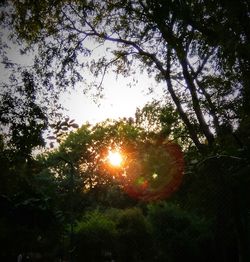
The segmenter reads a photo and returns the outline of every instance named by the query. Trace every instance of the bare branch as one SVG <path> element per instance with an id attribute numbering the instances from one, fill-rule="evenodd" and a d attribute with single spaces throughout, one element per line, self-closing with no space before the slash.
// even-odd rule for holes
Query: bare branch
<path id="1" fill-rule="evenodd" d="M 209 52 L 207 54 L 207 56 L 206 54 L 201 64 L 195 72 L 194 70 L 190 63 L 188 61 L 188 65 L 192 72 L 192 75 L 193 79 L 196 79 L 200 73 L 201 73 L 204 68 L 205 65 L 207 64 L 208 60 L 214 52 L 216 48 L 214 48 Z"/>
<path id="2" fill-rule="evenodd" d="M 213 143 L 214 139 L 214 137 L 209 128 L 207 124 L 200 106 L 200 103 L 197 95 L 196 88 L 193 81 L 195 81 L 194 80 L 188 70 L 188 65 L 187 58 L 185 58 L 181 56 L 178 54 L 179 56 L 179 60 L 182 67 L 183 75 L 191 95 L 193 104 L 193 108 L 194 110 L 200 125 L 202 131 L 206 137 L 208 142 L 211 145 Z"/>
<path id="3" fill-rule="evenodd" d="M 201 92 L 205 97 L 208 103 L 209 107 L 209 111 L 213 119 L 214 126 L 217 133 L 218 135 L 219 129 L 219 119 L 218 119 L 216 111 L 217 111 L 216 108 L 211 99 L 211 95 L 207 92 L 202 83 L 196 78 L 195 77 L 195 81 L 197 85 L 201 91 Z M 191 69 L 192 75 L 194 75 L 198 72 L 194 72 L 193 66 L 189 65 L 190 69 Z"/>

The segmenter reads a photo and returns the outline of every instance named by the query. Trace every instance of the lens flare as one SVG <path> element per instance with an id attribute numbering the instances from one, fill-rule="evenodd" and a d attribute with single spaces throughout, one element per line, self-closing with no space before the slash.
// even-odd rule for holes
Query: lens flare
<path id="1" fill-rule="evenodd" d="M 128 147 L 122 149 L 123 155 L 118 149 L 109 150 L 105 161 L 107 165 L 103 168 L 120 184 L 123 189 L 129 196 L 138 200 L 148 202 L 161 200 L 170 197 L 173 193 L 177 191 L 181 184 L 184 173 L 184 158 L 180 147 L 175 143 L 167 141 L 161 142 L 162 141 L 143 141 L 138 143 L 136 147 Z"/>
<path id="2" fill-rule="evenodd" d="M 126 171 L 128 175 L 126 180 L 123 183 L 125 191 L 132 197 L 142 201 L 155 201 L 165 199 L 171 196 L 176 191 L 177 191 L 182 181 L 184 170 L 184 160 L 182 152 L 178 145 L 170 142 L 164 143 L 149 143 L 141 145 L 141 149 L 136 154 L 134 159 L 127 168 Z"/>

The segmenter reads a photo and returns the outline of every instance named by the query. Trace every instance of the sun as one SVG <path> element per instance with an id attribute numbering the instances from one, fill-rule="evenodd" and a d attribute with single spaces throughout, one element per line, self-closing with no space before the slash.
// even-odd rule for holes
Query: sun
<path id="1" fill-rule="evenodd" d="M 117 151 L 109 151 L 107 158 L 109 162 L 112 166 L 118 167 L 121 166 L 123 159 L 121 153 Z"/>

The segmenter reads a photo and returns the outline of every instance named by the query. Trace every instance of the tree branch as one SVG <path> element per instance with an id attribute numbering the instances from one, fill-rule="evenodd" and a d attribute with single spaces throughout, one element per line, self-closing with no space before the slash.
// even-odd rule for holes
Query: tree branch
<path id="1" fill-rule="evenodd" d="M 200 81 L 196 78 L 195 81 L 198 86 L 200 89 L 202 93 L 205 97 L 208 103 L 209 109 L 209 111 L 213 119 L 214 126 L 217 134 L 218 134 L 220 126 L 219 124 L 219 120 L 216 113 L 216 108 L 211 99 L 211 97 L 204 87 Z M 195 73 L 193 68 L 190 64 L 189 67 L 192 73 L 192 75 L 194 75 L 198 72 L 196 71 Z"/>
<path id="2" fill-rule="evenodd" d="M 117 61 L 122 57 L 129 55 L 127 52 L 125 55 L 125 53 L 121 55 L 120 55 L 114 59 L 110 61 L 106 64 L 104 65 L 104 69 L 101 80 L 97 88 L 99 89 L 101 87 L 104 80 L 104 78 L 106 74 L 107 70 L 109 66 Z"/>
<path id="3" fill-rule="evenodd" d="M 187 58 L 182 56 L 181 56 L 177 53 L 180 63 L 182 67 L 183 75 L 186 83 L 191 95 L 193 104 L 193 108 L 194 110 L 200 125 L 201 129 L 207 140 L 210 145 L 213 143 L 214 139 L 214 137 L 209 128 L 206 122 L 200 106 L 200 103 L 197 95 L 196 88 L 193 81 L 194 81 L 188 70 L 188 65 Z"/>
<path id="4" fill-rule="evenodd" d="M 200 142 L 197 135 L 195 130 L 193 126 L 189 120 L 181 105 L 181 103 L 174 90 L 172 84 L 170 74 L 171 69 L 171 65 L 170 61 L 171 59 L 171 55 L 170 48 L 168 48 L 167 61 L 167 69 L 165 72 L 165 76 L 168 88 L 168 92 L 169 91 L 174 102 L 177 108 L 177 110 L 180 116 L 187 128 L 189 132 L 191 138 L 198 149 L 202 154 L 204 151 L 204 147 Z"/>
<path id="5" fill-rule="evenodd" d="M 170 52 L 168 52 L 167 70 L 165 70 L 163 65 L 157 58 L 155 54 L 144 51 L 143 49 L 134 42 L 129 40 L 118 38 L 111 37 L 104 34 L 98 33 L 92 25 L 88 22 L 86 22 L 91 29 L 94 35 L 108 41 L 120 43 L 125 44 L 125 45 L 134 47 L 140 55 L 145 56 L 151 59 L 154 63 L 157 69 L 161 72 L 165 79 L 167 83 L 168 90 L 177 108 L 177 110 L 181 118 L 187 127 L 189 131 L 190 136 L 196 146 L 201 153 L 204 152 L 204 145 L 201 144 L 194 128 L 183 109 L 181 105 L 181 103 L 174 90 L 172 84 L 170 76 Z M 199 114 L 199 118 L 201 121 L 202 117 L 202 114 L 198 103 L 198 109 L 200 110 Z M 208 135 L 208 140 L 211 141 L 209 138 L 210 138 Z M 206 124 L 204 119 L 203 121 L 204 123 Z M 197 106 L 196 109 L 197 111 Z"/>
<path id="6" fill-rule="evenodd" d="M 201 64 L 195 72 L 194 70 L 190 63 L 188 61 L 188 65 L 189 67 L 192 71 L 192 75 L 193 79 L 196 79 L 200 73 L 201 73 L 204 68 L 204 67 L 206 64 L 211 55 L 213 54 L 216 48 L 214 48 L 210 51 L 212 52 L 207 53 L 207 54 L 203 60 Z"/>

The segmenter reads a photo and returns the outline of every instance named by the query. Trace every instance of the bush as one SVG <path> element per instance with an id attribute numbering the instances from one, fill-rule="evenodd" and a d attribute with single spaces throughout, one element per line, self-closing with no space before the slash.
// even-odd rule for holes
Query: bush
<path id="1" fill-rule="evenodd" d="M 151 234 L 150 227 L 146 219 L 143 215 L 140 209 L 136 208 L 130 208 L 132 209 L 127 209 L 121 212 L 120 216 L 117 221 L 118 243 L 119 257 L 118 261 L 136 261 L 134 262 L 143 261 L 152 261 L 153 253 L 153 244 Z"/>
<path id="2" fill-rule="evenodd" d="M 74 234 L 75 246 L 74 255 L 76 261 L 87 261 L 91 262 L 100 261 L 105 261 L 106 258 L 111 256 L 115 251 L 116 238 L 116 234 L 115 223 L 109 219 L 103 214 L 96 210 L 86 214 L 86 215 L 82 221 L 79 221 L 75 229 L 75 236 Z"/>
<path id="3" fill-rule="evenodd" d="M 98 210 L 92 211 L 86 214 L 82 221 L 79 221 L 75 229 L 75 248 L 74 255 L 76 261 L 109 261 L 113 259 L 120 262 L 124 262 L 131 261 L 129 262 L 152 261 L 152 246 L 153 248 L 150 227 L 140 209 L 136 208 L 122 210 L 120 209 L 110 209 L 102 213 Z"/>
<path id="4" fill-rule="evenodd" d="M 213 261 L 212 256 L 213 252 L 212 247 L 212 236 L 209 229 L 209 223 L 198 217 L 188 213 L 180 209 L 176 206 L 163 203 L 161 204 L 149 206 L 149 210 L 148 219 L 151 224 L 153 237 L 155 244 L 156 256 L 155 261 L 174 262 L 186 260 L 187 261 Z"/>
<path id="5" fill-rule="evenodd" d="M 75 229 L 75 249 L 74 251 L 75 261 L 110 261 L 113 259 L 118 262 L 128 262 L 153 261 L 158 262 L 162 261 L 167 262 L 177 262 L 185 260 L 194 262 L 203 261 L 214 261 L 214 251 L 212 247 L 213 239 L 213 235 L 208 222 L 173 205 L 163 203 L 148 206 L 148 213 L 146 217 L 139 208 L 117 209 L 110 209 L 105 212 L 97 210 L 88 212 L 83 219 L 79 221 Z"/>

